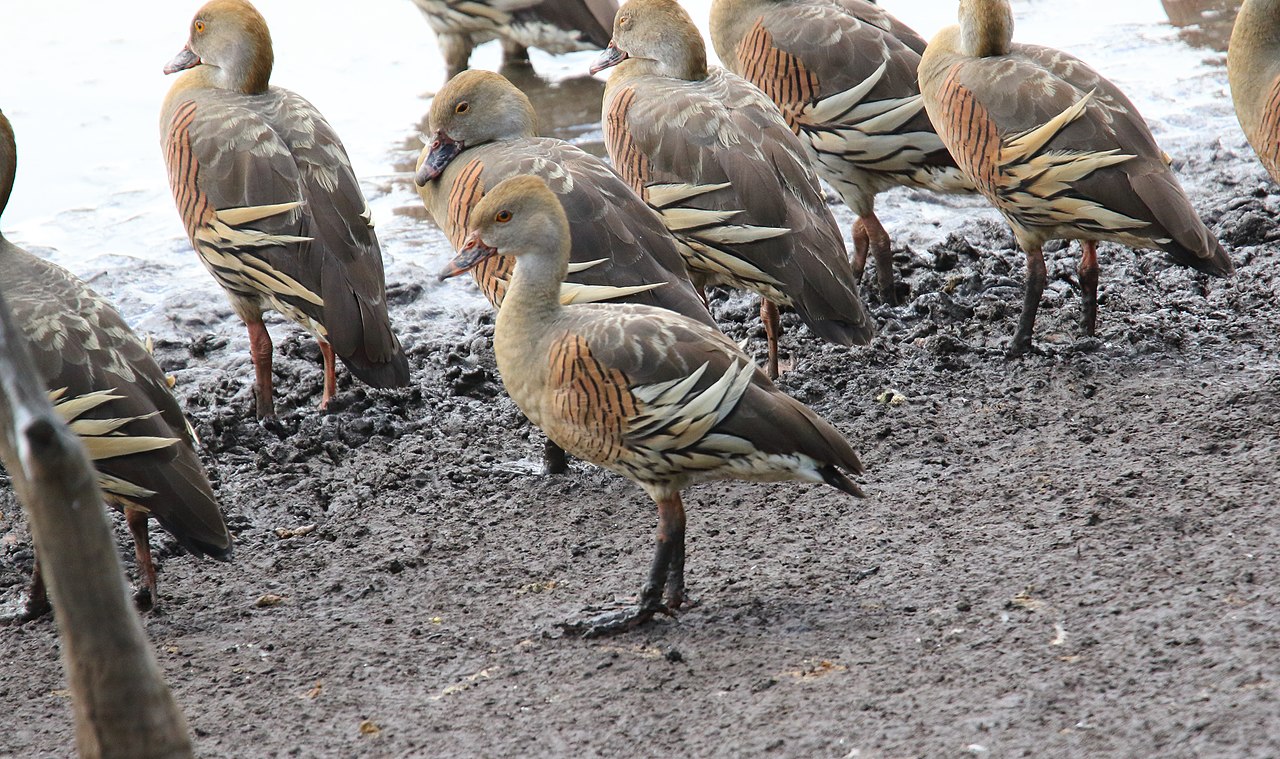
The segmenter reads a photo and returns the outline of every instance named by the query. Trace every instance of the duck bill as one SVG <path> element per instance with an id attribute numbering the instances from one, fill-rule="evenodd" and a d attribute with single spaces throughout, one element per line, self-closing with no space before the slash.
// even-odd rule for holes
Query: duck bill
<path id="1" fill-rule="evenodd" d="M 168 75 L 200 65 L 203 61 L 188 47 L 183 48 L 164 68 L 164 73 Z"/>
<path id="2" fill-rule="evenodd" d="M 476 231 L 471 233 L 466 240 L 464 246 L 460 249 L 455 257 L 438 276 L 441 281 L 463 274 L 473 268 L 486 259 L 498 254 L 497 249 L 485 244 L 481 238 L 480 233 Z"/>
<path id="3" fill-rule="evenodd" d="M 428 149 L 428 153 L 415 175 L 415 183 L 420 187 L 437 178 L 442 174 L 452 160 L 460 154 L 466 145 L 462 142 L 453 140 L 442 130 L 438 130 Z"/>
<path id="4" fill-rule="evenodd" d="M 608 47 L 600 55 L 589 69 L 590 74 L 594 74 L 617 65 L 629 57 L 628 53 L 618 48 L 615 42 L 611 41 Z"/>

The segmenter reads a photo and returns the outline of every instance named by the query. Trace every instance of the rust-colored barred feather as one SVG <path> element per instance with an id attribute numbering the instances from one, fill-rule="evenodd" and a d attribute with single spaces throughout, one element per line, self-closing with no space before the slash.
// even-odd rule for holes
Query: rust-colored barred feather
<path id="1" fill-rule="evenodd" d="M 455 249 L 463 248 L 471 212 L 483 196 L 485 190 L 482 176 L 485 164 L 478 160 L 472 160 L 462 170 L 450 189 L 448 202 L 449 224 L 446 230 Z M 491 304 L 497 307 L 502 303 L 514 265 L 513 261 L 506 257 L 491 257 L 473 268 L 471 272 L 477 284 Z"/>
<path id="2" fill-rule="evenodd" d="M 743 39 L 737 50 L 737 64 L 743 78 L 756 84 L 777 104 L 788 124 L 795 133 L 800 134 L 799 111 L 805 106 L 815 101 L 819 92 L 819 83 L 816 75 L 807 70 L 799 58 L 776 47 L 773 42 L 773 38 L 760 19 Z"/>
<path id="3" fill-rule="evenodd" d="M 1260 135 L 1262 144 L 1259 146 L 1258 153 L 1262 163 L 1269 173 L 1276 181 L 1280 181 L 1280 78 L 1277 78 L 1270 91 L 1262 116 Z"/>
<path id="4" fill-rule="evenodd" d="M 626 88 L 610 101 L 605 130 L 608 151 L 616 169 L 630 184 L 633 190 L 644 199 L 648 200 L 648 186 L 650 182 L 650 170 L 649 159 L 636 143 L 630 131 L 627 114 L 636 96 L 634 88 Z"/>
<path id="5" fill-rule="evenodd" d="M 960 83 L 953 73 L 944 80 L 939 98 L 948 105 L 943 119 L 935 125 L 948 145 L 955 146 L 952 154 L 960 168 L 966 172 L 983 195 L 994 202 L 998 192 L 998 178 L 1001 142 L 997 127 L 974 94 Z"/>
<path id="6" fill-rule="evenodd" d="M 198 184 L 199 165 L 191 145 L 188 129 L 195 116 L 197 103 L 189 101 L 177 107 L 169 132 L 166 161 L 170 183 L 178 209 L 188 235 L 194 238 L 197 228 L 210 222 L 214 213 L 206 194 L 201 191 Z"/>
<path id="7" fill-rule="evenodd" d="M 554 408 L 553 437 L 564 447 L 588 461 L 603 463 L 615 461 L 623 454 L 625 425 L 637 414 L 636 402 L 628 386 L 628 379 L 621 371 L 606 366 L 593 357 L 586 339 L 579 335 L 567 333 L 552 345 L 549 359 L 550 373 L 548 387 Z"/>
<path id="8" fill-rule="evenodd" d="M 471 211 L 484 194 L 484 186 L 481 177 L 484 168 L 483 163 L 477 160 L 472 160 L 464 168 L 450 189 L 448 202 L 449 224 L 446 230 L 455 249 L 461 249 L 466 235 Z"/>

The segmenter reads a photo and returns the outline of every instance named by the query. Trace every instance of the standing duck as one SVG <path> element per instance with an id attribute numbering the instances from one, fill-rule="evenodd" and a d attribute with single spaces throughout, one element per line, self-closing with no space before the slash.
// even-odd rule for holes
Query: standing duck
<path id="1" fill-rule="evenodd" d="M 1220 277 L 1232 273 L 1233 266 L 1223 247 L 1198 217 L 1143 120 L 1126 95 L 1083 62 L 1057 49 L 1012 43 L 1013 17 L 1007 0 L 961 0 L 958 25 L 943 30 L 931 41 L 920 63 L 920 83 L 927 110 L 942 139 L 980 191 L 1004 215 L 1027 259 L 1027 286 L 1022 314 L 1009 353 L 1021 356 L 1031 348 L 1035 317 L 1046 279 L 1042 245 L 1050 239 L 1080 239 L 1083 252 L 1079 268 L 1082 296 L 1082 331 L 1091 337 L 1095 330 L 1098 271 L 1096 241 L 1112 241 L 1139 248 L 1158 248 L 1167 252 L 1174 261 Z"/>
<path id="2" fill-rule="evenodd" d="M 862 493 L 844 472 L 861 473 L 862 465 L 843 435 L 809 409 L 778 390 L 734 343 L 710 327 L 667 310 L 632 304 L 561 305 L 559 286 L 567 273 L 571 239 L 568 220 L 558 198 L 539 177 L 519 176 L 500 183 L 474 208 L 465 245 L 442 277 L 458 274 L 497 254 L 516 258 L 515 270 L 495 324 L 494 350 L 505 388 L 521 410 L 553 440 L 574 455 L 629 478 L 645 490 L 658 505 L 659 525 L 654 560 L 636 607 L 594 617 L 568 626 L 590 636 L 619 631 L 680 608 L 684 601 L 685 517 L 680 490 L 699 481 L 732 478 L 766 481 L 797 480 L 826 483 L 857 497 Z"/>
<path id="3" fill-rule="evenodd" d="M 567 302 L 584 302 L 608 299 L 667 308 L 714 327 L 714 322 L 690 283 L 676 242 L 661 220 L 605 162 L 562 140 L 538 137 L 536 115 L 528 97 L 501 75 L 485 71 L 466 71 L 450 80 L 434 98 L 428 121 L 432 141 L 422 150 L 415 179 L 423 204 L 457 249 L 462 246 L 471 212 L 487 190 L 504 179 L 524 173 L 541 177 L 551 186 L 567 212 L 572 227 L 571 272 L 561 297 Z M 494 258 L 471 270 L 483 292 L 495 307 L 500 306 L 513 266 L 512 258 Z"/>
<path id="4" fill-rule="evenodd" d="M 553 54 L 598 49 L 608 44 L 610 24 L 617 9 L 617 0 L 413 0 L 426 17 L 436 36 L 450 79 L 467 68 L 471 53 L 477 45 L 495 39 L 503 41 L 504 65 L 528 63 L 527 47 L 536 47 Z"/>
<path id="5" fill-rule="evenodd" d="M 674 0 L 630 0 L 618 11 L 611 43 L 592 68 L 593 73 L 616 66 L 606 85 L 603 110 L 606 144 L 614 166 L 641 196 L 659 211 L 680 242 L 689 270 L 698 284 L 722 284 L 754 291 L 762 297 L 761 313 L 769 343 L 769 375 L 777 377 L 778 304 L 792 307 L 818 336 L 837 345 L 868 344 L 875 330 L 860 300 L 841 234 L 826 204 L 802 142 L 790 130 L 774 103 L 756 87 L 727 71 L 707 68 L 704 42 L 688 13 Z"/>
<path id="6" fill-rule="evenodd" d="M 142 584 L 136 599 L 147 609 L 157 601 L 156 572 L 150 551 L 148 516 L 153 517 L 190 552 L 226 561 L 231 555 L 231 539 L 204 469 L 193 448 L 194 437 L 157 363 L 115 309 L 72 274 L 10 243 L 0 233 L 0 287 L 23 334 L 55 409 L 80 438 L 98 474 L 98 483 L 107 501 L 123 511 L 134 540 L 138 568 Z M 10 121 L 0 112 L 0 214 L 8 202 L 16 172 L 16 149 Z M 34 617 L 49 610 L 37 563 L 26 614 Z"/>
<path id="7" fill-rule="evenodd" d="M 946 192 L 973 192 L 973 186 L 948 153 L 925 113 L 917 79 L 917 67 L 926 43 L 914 31 L 877 6 L 862 0 L 713 0 L 710 29 L 716 51 L 726 67 L 757 85 L 775 101 L 789 124 L 811 150 L 819 174 L 833 186 L 858 217 L 853 229 L 855 277 L 861 278 L 869 251 L 875 261 L 881 300 L 897 304 L 889 236 L 874 212 L 875 195 L 898 185 Z"/>
<path id="8" fill-rule="evenodd" d="M 162 107 L 162 144 L 175 201 L 193 246 L 248 328 L 256 376 L 256 408 L 259 418 L 273 416 L 271 339 L 262 321 L 263 311 L 277 310 L 316 336 L 324 358 L 324 390 L 320 408 L 326 408 L 336 392 L 335 353 L 354 375 L 376 388 L 402 387 L 409 383 L 408 363 L 388 319 L 382 258 L 369 211 L 340 139 L 312 104 L 289 90 L 268 85 L 274 56 L 264 17 L 246 0 L 214 0 L 201 7 L 192 22 L 188 44 L 164 69 L 167 74 L 190 69 L 173 84 Z"/>
<path id="9" fill-rule="evenodd" d="M 428 124 L 433 137 L 421 154 L 415 179 L 425 207 L 457 249 L 462 246 L 471 212 L 488 188 L 513 175 L 530 174 L 542 177 L 559 197 L 572 224 L 570 278 L 562 286 L 561 300 L 570 303 L 610 300 L 664 307 L 714 327 L 714 322 L 690 282 L 675 241 L 661 220 L 605 162 L 561 140 L 537 137 L 536 115 L 529 99 L 503 76 L 485 71 L 466 71 L 451 79 L 434 98 Z M 499 308 L 513 269 L 512 258 L 494 257 L 472 269 L 473 276 L 492 305 Z M 548 440 L 544 460 L 549 474 L 568 470 L 564 452 Z"/>
<path id="10" fill-rule="evenodd" d="M 1231 35 L 1227 61 L 1230 88 L 1237 116 L 1247 138 L 1272 178 L 1280 183 L 1280 0 L 1245 0 L 1238 13 Z"/>

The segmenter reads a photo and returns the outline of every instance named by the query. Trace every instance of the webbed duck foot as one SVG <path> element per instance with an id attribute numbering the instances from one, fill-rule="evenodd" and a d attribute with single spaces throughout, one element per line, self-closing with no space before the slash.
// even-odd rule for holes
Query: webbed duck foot
<path id="1" fill-rule="evenodd" d="M 282 437 L 287 434 L 287 430 L 276 415 L 274 413 L 268 416 L 257 418 L 258 424 L 262 429 Z"/>
<path id="2" fill-rule="evenodd" d="M 148 612 L 154 609 L 156 602 L 155 594 L 148 588 L 144 586 L 140 586 L 133 591 L 133 601 L 136 609 L 140 612 Z"/>
<path id="3" fill-rule="evenodd" d="M 604 637 L 632 630 L 652 620 L 655 615 L 660 614 L 674 617 L 676 612 L 665 604 L 654 602 L 609 611 L 584 618 L 580 620 L 564 622 L 557 625 L 565 634 L 577 634 L 584 638 Z"/>
<path id="4" fill-rule="evenodd" d="M 1038 354 L 1042 352 L 1035 347 L 1030 336 L 1016 335 L 1005 354 L 1006 359 L 1016 359 L 1021 358 L 1029 354 Z"/>

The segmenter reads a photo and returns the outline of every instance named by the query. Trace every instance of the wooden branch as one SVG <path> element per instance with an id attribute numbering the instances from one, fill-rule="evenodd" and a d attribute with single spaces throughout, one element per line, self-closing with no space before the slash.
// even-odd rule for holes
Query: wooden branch
<path id="1" fill-rule="evenodd" d="M 53 410 L 20 331 L 5 300 L 0 295 L 0 455 L 27 515 L 36 552 L 49 592 L 62 645 L 62 658 L 73 700 L 77 746 L 81 757 L 88 759 L 179 759 L 193 756 L 186 721 L 170 693 L 129 596 L 103 500 L 94 472 L 80 443 Z"/>

